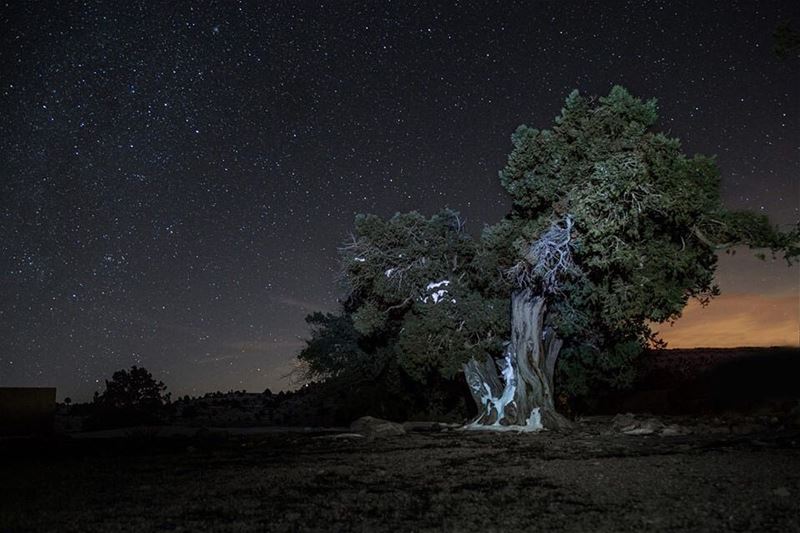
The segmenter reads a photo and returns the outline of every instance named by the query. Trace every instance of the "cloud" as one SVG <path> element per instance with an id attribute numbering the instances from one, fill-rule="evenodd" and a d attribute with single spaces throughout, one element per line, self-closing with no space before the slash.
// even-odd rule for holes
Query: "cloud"
<path id="1" fill-rule="evenodd" d="M 271 296 L 268 300 L 282 306 L 295 308 L 305 312 L 322 311 L 326 311 L 330 310 L 331 305 L 318 302 L 307 301 L 300 299 L 284 296 Z"/>
<path id="2" fill-rule="evenodd" d="M 196 359 L 196 362 L 200 364 L 222 362 L 220 361 L 234 360 L 239 358 L 239 356 L 230 354 L 228 355 L 211 355 L 202 358 Z"/>
<path id="3" fill-rule="evenodd" d="M 294 355 L 305 345 L 305 341 L 298 339 L 257 339 L 253 340 L 234 341 L 225 343 L 221 348 L 220 353 L 197 359 L 197 363 L 212 363 L 235 360 L 249 360 L 256 358 L 265 361 L 270 361 L 276 358 L 280 358 Z"/>
<path id="4" fill-rule="evenodd" d="M 743 293 L 727 293 L 713 300 L 705 309 L 695 301 L 691 301 L 685 309 L 682 317 L 671 327 L 667 324 L 656 326 L 662 338 L 667 341 L 670 348 L 718 347 L 771 346 L 800 346 L 800 298 L 797 294 L 769 296 Z"/>
<path id="5" fill-rule="evenodd" d="M 306 345 L 302 339 L 278 340 L 267 340 L 252 340 L 232 342 L 227 345 L 230 349 L 236 350 L 242 353 L 269 353 L 278 350 L 291 350 L 298 349 Z"/>

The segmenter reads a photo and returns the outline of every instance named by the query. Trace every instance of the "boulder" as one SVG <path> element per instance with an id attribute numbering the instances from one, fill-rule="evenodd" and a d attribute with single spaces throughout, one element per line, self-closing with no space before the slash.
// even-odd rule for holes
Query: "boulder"
<path id="1" fill-rule="evenodd" d="M 636 421 L 635 415 L 631 413 L 627 413 L 625 414 L 618 414 L 612 419 L 611 424 L 614 430 L 620 431 L 624 428 L 632 426 Z"/>
<path id="2" fill-rule="evenodd" d="M 621 432 L 628 435 L 649 435 L 658 432 L 664 428 L 664 424 L 659 420 L 655 418 L 650 418 L 642 420 L 634 420 L 633 423 L 620 429 Z"/>
<path id="3" fill-rule="evenodd" d="M 685 435 L 691 433 L 691 430 L 687 427 L 676 424 L 671 424 L 663 428 L 660 433 L 661 436 L 676 436 Z"/>
<path id="4" fill-rule="evenodd" d="M 791 496 L 791 492 L 785 487 L 781 486 L 773 490 L 772 493 L 777 496 L 782 497 L 787 497 Z"/>
<path id="5" fill-rule="evenodd" d="M 315 440 L 342 440 L 357 439 L 361 439 L 365 438 L 365 435 L 358 433 L 337 433 L 339 434 L 328 435 L 324 435 L 312 437 Z"/>
<path id="6" fill-rule="evenodd" d="M 370 439 L 388 437 L 407 434 L 405 428 L 400 424 L 368 416 L 357 419 L 350 426 L 351 431 L 361 434 Z"/>
<path id="7" fill-rule="evenodd" d="M 731 432 L 729 426 L 721 422 L 717 423 L 711 424 L 698 424 L 695 428 L 695 432 L 699 434 L 720 435 L 728 434 Z"/>
<path id="8" fill-rule="evenodd" d="M 740 424 L 733 425 L 730 429 L 731 433 L 739 435 L 743 435 L 760 432 L 766 428 L 757 424 L 744 422 Z"/>
<path id="9" fill-rule="evenodd" d="M 786 418 L 785 422 L 787 426 L 795 428 L 800 428 L 800 401 L 798 401 L 794 407 L 790 410 Z"/>

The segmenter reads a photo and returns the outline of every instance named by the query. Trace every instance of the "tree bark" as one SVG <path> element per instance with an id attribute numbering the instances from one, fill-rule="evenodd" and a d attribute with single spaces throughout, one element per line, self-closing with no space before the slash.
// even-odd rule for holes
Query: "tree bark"
<path id="1" fill-rule="evenodd" d="M 490 356 L 482 363 L 473 360 L 466 364 L 464 370 L 470 390 L 479 410 L 479 414 L 469 426 L 476 429 L 525 429 L 532 430 L 544 428 L 553 429 L 564 429 L 570 425 L 568 420 L 556 412 L 553 393 L 553 376 L 558 355 L 563 343 L 550 328 L 543 328 L 546 306 L 544 297 L 533 293 L 528 287 L 514 291 L 511 300 L 511 316 L 512 326 L 511 339 L 506 348 L 503 359 L 497 365 Z"/>

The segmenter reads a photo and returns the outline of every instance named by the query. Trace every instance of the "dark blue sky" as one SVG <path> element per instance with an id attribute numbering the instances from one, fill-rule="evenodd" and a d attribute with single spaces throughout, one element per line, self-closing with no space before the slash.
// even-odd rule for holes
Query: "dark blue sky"
<path id="1" fill-rule="evenodd" d="M 782 20 L 800 21 L 798 2 L 586 2 L 565 0 L 434 4 L 430 2 L 214 2 L 203 5 L 166 2 L 5 2 L 0 15 L 0 271 L 0 385 L 57 385 L 60 397 L 88 398 L 114 370 L 136 364 L 147 366 L 177 394 L 232 389 L 279 389 L 306 332 L 303 316 L 312 310 L 336 308 L 336 247 L 349 232 L 355 212 L 391 213 L 415 209 L 429 214 L 447 205 L 465 214 L 473 231 L 502 217 L 509 205 L 496 179 L 510 149 L 509 136 L 519 123 L 548 128 L 570 89 L 604 95 L 614 83 L 661 104 L 661 128 L 682 139 L 687 153 L 718 154 L 727 205 L 768 212 L 777 224 L 798 220 L 800 60 L 779 60 L 772 51 L 772 33 Z M 725 259 L 719 276 L 723 289 L 734 293 L 798 295 L 798 268 Z"/>

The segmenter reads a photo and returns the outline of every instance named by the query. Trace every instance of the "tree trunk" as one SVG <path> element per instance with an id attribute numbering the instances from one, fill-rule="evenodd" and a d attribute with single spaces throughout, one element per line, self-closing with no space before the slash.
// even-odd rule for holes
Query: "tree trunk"
<path id="1" fill-rule="evenodd" d="M 535 295 L 528 287 L 514 292 L 511 299 L 511 316 L 512 326 L 511 339 L 506 348 L 503 359 L 497 365 L 490 356 L 481 364 L 474 360 L 465 365 L 465 374 L 470 390 L 479 410 L 479 416 L 468 426 L 474 429 L 507 429 L 512 430 L 563 429 L 571 424 L 555 410 L 553 392 L 553 375 L 557 358 L 563 343 L 550 328 L 543 328 L 545 309 L 545 297 Z"/>

